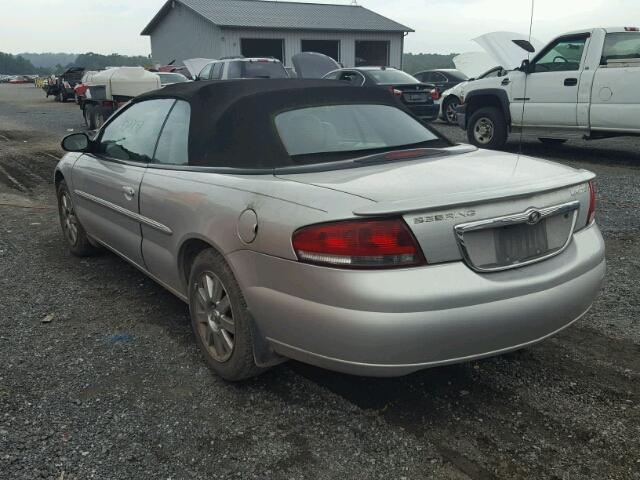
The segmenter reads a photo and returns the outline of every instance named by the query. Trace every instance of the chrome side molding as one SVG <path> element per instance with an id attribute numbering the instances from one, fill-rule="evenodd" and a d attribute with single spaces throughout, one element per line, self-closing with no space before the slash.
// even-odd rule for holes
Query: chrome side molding
<path id="1" fill-rule="evenodd" d="M 74 193 L 80 197 L 112 210 L 131 219 L 168 235 L 172 235 L 173 233 L 169 227 L 154 220 L 124 208 L 111 202 L 105 200 L 80 190 L 74 190 Z"/>

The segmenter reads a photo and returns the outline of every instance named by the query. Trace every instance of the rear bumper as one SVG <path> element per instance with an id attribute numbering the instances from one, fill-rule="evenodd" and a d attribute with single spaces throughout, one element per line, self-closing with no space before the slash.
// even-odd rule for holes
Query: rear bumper
<path id="1" fill-rule="evenodd" d="M 538 342 L 569 326 L 588 310 L 600 287 L 605 273 L 604 244 L 598 228 L 594 225 L 576 234 L 569 248 L 559 256 L 537 264 L 501 273 L 477 274 L 460 262 L 404 270 L 370 271 L 351 271 L 316 267 L 246 251 L 236 252 L 229 257 L 259 330 L 276 352 L 285 356 L 326 368 L 353 374 L 376 376 L 399 376 L 425 368 L 495 355 Z"/>
<path id="2" fill-rule="evenodd" d="M 428 105 L 424 105 L 406 104 L 408 108 L 412 111 L 412 113 L 422 120 L 427 121 L 431 121 L 437 119 L 439 114 L 439 105 L 433 104 Z"/>

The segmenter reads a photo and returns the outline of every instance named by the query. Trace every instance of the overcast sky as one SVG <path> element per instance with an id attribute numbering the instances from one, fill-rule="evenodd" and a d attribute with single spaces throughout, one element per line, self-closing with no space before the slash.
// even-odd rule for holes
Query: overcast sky
<path id="1" fill-rule="evenodd" d="M 90 51 L 99 53 L 150 54 L 149 37 L 141 37 L 140 32 L 165 2 L 161 0 L 0 0 L 0 50 L 11 53 L 52 51 L 80 53 Z M 531 4 L 530 0 L 358 0 L 359 4 L 417 30 L 407 37 L 405 50 L 409 52 L 447 53 L 479 50 L 469 39 L 490 31 L 505 30 L 528 33 Z M 533 36 L 545 42 L 555 35 L 580 28 L 600 26 L 626 26 L 629 22 L 640 23 L 640 0 L 536 0 L 533 30 Z M 315 2 L 349 4 L 352 0 L 315 0 Z"/>

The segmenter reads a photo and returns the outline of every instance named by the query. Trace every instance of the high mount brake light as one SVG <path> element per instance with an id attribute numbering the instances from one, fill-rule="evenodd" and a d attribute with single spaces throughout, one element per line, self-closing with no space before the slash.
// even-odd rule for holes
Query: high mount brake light
<path id="1" fill-rule="evenodd" d="M 637 27 L 625 27 L 625 31 L 630 32 L 636 32 L 640 31 L 640 29 Z"/>
<path id="2" fill-rule="evenodd" d="M 596 188 L 593 180 L 589 182 L 589 204 L 587 220 L 587 225 L 591 224 L 595 220 L 596 206 Z"/>
<path id="3" fill-rule="evenodd" d="M 399 218 L 393 219 L 369 220 L 352 220 L 313 225 L 299 229 L 293 234 L 292 243 L 298 258 L 301 262 L 344 268 L 387 268 L 416 266 L 426 263 L 416 240 L 403 220 Z"/>

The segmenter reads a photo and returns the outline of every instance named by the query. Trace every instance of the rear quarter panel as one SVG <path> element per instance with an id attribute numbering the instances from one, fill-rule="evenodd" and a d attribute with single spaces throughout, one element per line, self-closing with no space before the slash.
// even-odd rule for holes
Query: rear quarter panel
<path id="1" fill-rule="evenodd" d="M 190 239 L 200 239 L 210 244 L 225 256 L 240 250 L 248 250 L 288 259 L 296 259 L 291 242 L 292 233 L 302 226 L 334 219 L 352 217 L 353 206 L 371 203 L 367 200 L 343 193 L 277 178 L 271 175 L 227 175 L 212 173 L 155 169 L 149 168 L 143 180 L 140 196 L 140 214 L 170 228 L 170 234 L 142 225 L 143 239 L 142 250 L 146 265 L 150 273 L 177 291 L 184 293 L 185 286 L 178 269 L 180 248 Z M 252 243 L 243 243 L 238 234 L 238 220 L 241 213 L 248 209 L 255 210 L 258 220 L 257 236 Z"/>

